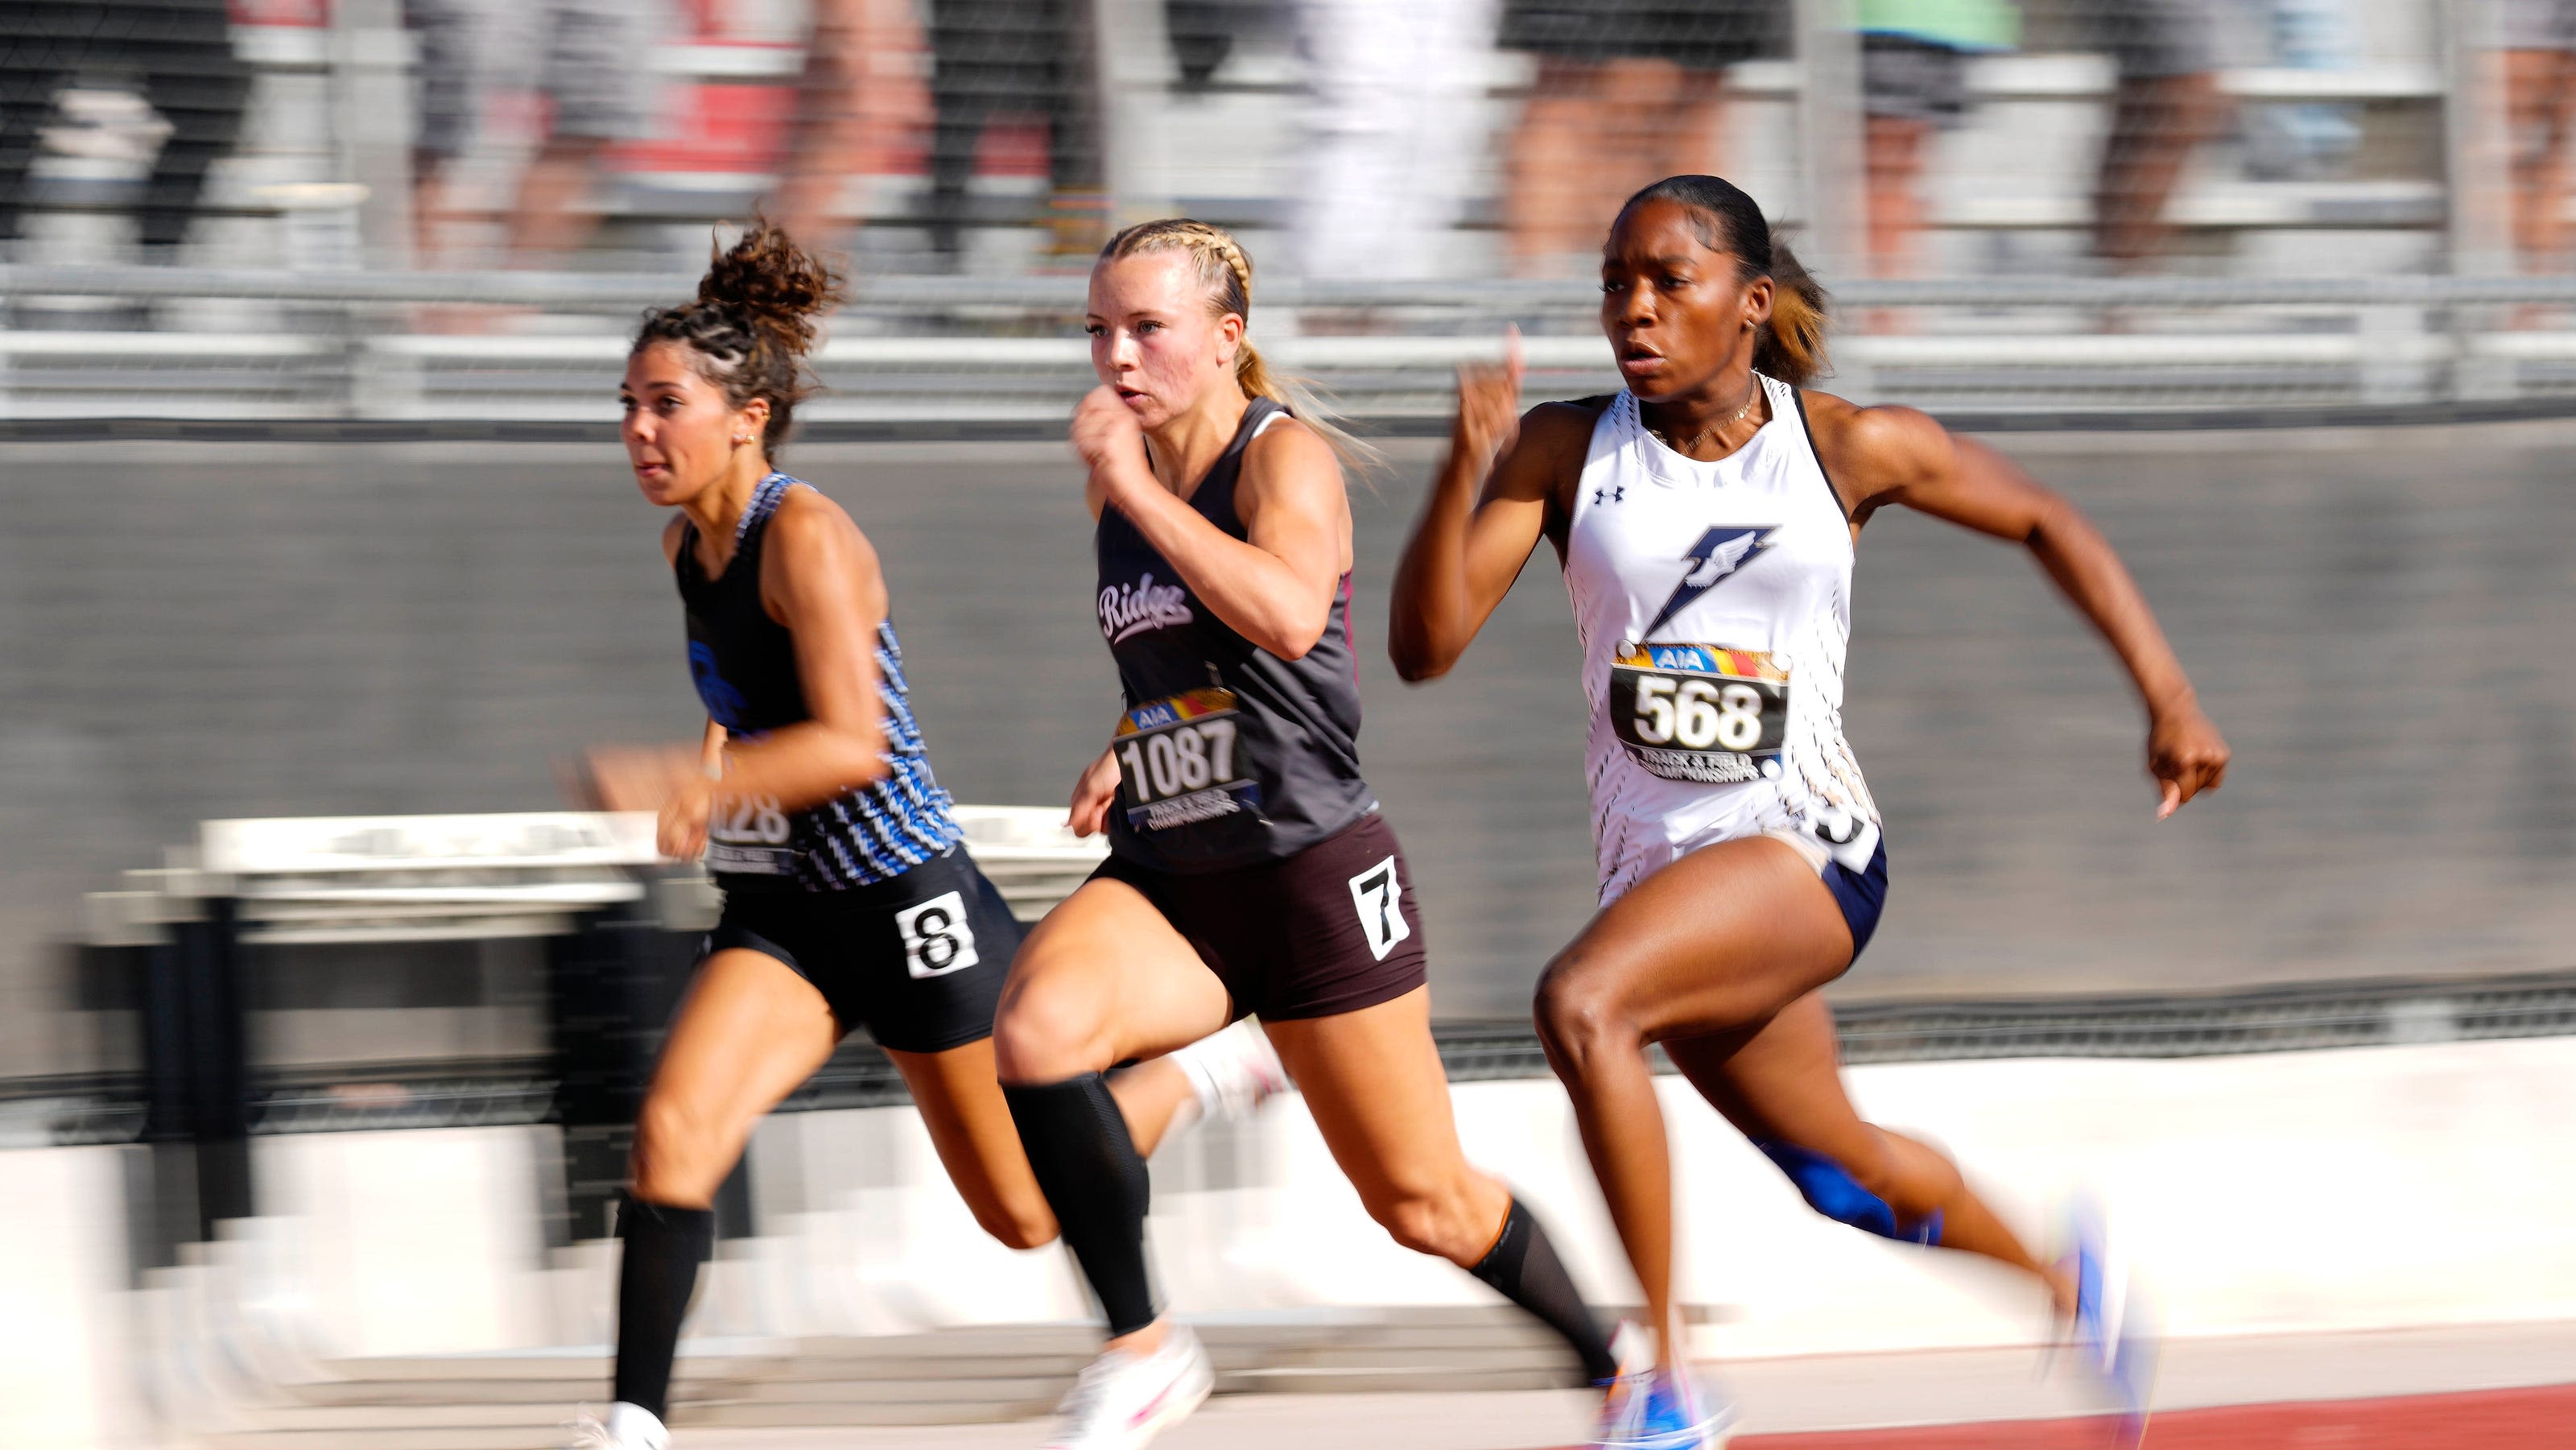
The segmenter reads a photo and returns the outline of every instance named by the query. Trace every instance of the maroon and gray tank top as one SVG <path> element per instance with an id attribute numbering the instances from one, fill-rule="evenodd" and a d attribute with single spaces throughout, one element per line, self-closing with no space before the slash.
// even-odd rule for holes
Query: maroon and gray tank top
<path id="1" fill-rule="evenodd" d="M 1096 529 L 1098 623 L 1115 659 L 1127 705 L 1111 742 L 1123 779 L 1108 819 L 1112 853 L 1147 867 L 1184 873 L 1221 870 L 1284 858 L 1338 833 L 1376 808 L 1376 798 L 1360 774 L 1356 743 L 1361 715 L 1349 619 L 1350 577 L 1340 578 L 1323 637 L 1301 659 L 1286 660 L 1252 644 L 1217 617 L 1115 506 L 1107 506 Z M 1286 411 L 1269 399 L 1253 399 L 1235 436 L 1192 493 L 1188 504 L 1218 528 L 1239 540 L 1247 535 L 1233 502 L 1246 448 L 1256 435 Z"/>

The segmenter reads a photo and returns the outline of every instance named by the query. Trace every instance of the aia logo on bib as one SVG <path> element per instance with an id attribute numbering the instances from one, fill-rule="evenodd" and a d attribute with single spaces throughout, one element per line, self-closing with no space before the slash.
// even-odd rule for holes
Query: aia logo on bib
<path id="1" fill-rule="evenodd" d="M 1738 572 L 1769 547 L 1778 526 L 1757 526 L 1738 528 L 1712 528 L 1706 531 L 1683 557 L 1691 566 L 1640 638 L 1651 638 L 1666 622 L 1725 579 Z"/>

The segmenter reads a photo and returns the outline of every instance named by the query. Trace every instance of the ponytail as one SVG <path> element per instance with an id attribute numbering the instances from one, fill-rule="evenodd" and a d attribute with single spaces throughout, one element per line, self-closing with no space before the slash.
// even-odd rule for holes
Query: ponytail
<path id="1" fill-rule="evenodd" d="M 1155 252 L 1178 251 L 1190 257 L 1209 295 L 1211 311 L 1219 317 L 1231 314 L 1249 321 L 1253 264 L 1236 239 L 1222 227 L 1188 218 L 1168 218 L 1132 225 L 1112 237 L 1099 254 L 1102 262 Z M 1325 441 L 1346 470 L 1363 474 L 1374 472 L 1385 461 L 1378 449 L 1346 431 L 1305 380 L 1274 372 L 1247 335 L 1240 341 L 1234 364 L 1235 380 L 1246 398 L 1265 398 L 1275 402 Z"/>
<path id="2" fill-rule="evenodd" d="M 1776 285 L 1767 332 L 1757 339 L 1753 366 L 1760 372 L 1801 388 L 1828 371 L 1825 336 L 1828 320 L 1828 294 L 1821 284 L 1808 272 L 1785 241 L 1771 237 L 1769 267 L 1752 273 L 1756 277 L 1766 270 Z"/>
<path id="3" fill-rule="evenodd" d="M 1829 294 L 1771 229 L 1754 199 L 1727 181 L 1708 175 L 1678 175 L 1661 180 L 1635 193 L 1623 206 L 1621 215 L 1650 200 L 1674 200 L 1698 217 L 1701 244 L 1737 258 L 1738 280 L 1744 284 L 1768 276 L 1776 288 L 1766 332 L 1755 340 L 1754 370 L 1801 388 L 1830 371 L 1825 338 L 1829 320 Z"/>
<path id="4" fill-rule="evenodd" d="M 788 434 L 795 405 L 817 390 L 805 362 L 817 339 L 816 317 L 847 299 L 845 282 L 834 269 L 801 248 L 787 232 L 758 215 L 729 248 L 714 253 L 694 301 L 646 312 L 629 353 L 663 340 L 688 346 L 696 372 L 724 391 L 729 405 L 739 410 L 755 398 L 766 400 L 770 409 L 762 440 L 765 455 L 775 461 Z"/>

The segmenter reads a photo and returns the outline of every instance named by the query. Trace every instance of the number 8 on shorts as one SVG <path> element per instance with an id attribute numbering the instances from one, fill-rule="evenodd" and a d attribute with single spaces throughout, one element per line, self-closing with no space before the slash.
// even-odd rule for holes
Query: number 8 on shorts
<path id="1" fill-rule="evenodd" d="M 896 913 L 894 918 L 905 948 L 909 975 L 918 980 L 938 976 L 972 967 L 979 962 L 974 935 L 960 892 L 951 890 Z"/>

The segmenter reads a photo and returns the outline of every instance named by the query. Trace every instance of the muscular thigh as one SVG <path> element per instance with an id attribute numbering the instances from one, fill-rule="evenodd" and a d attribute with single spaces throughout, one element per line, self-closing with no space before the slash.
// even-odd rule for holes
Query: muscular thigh
<path id="1" fill-rule="evenodd" d="M 1095 877 L 1062 902 L 1028 935 L 1013 963 L 996 1026 L 1000 1076 L 1007 1082 L 1047 1081 L 1170 1052 L 1223 1028 L 1230 1018 L 1229 995 L 1213 971 L 1144 895 L 1124 882 Z"/>
<path id="2" fill-rule="evenodd" d="M 1550 967 L 1548 991 L 1579 997 L 1657 1040 L 1730 1030 L 1758 1024 L 1847 969 L 1854 951 L 1850 930 L 1831 893 L 1801 854 L 1779 841 L 1759 837 L 1715 844 L 1687 854 L 1644 879 L 1593 919 Z"/>

